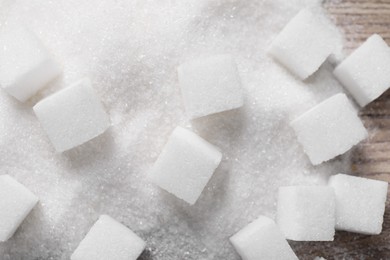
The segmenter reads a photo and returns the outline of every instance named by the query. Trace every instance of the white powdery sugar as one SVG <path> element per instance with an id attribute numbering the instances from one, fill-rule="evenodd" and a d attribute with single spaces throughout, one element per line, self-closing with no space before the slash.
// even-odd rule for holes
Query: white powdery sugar
<path id="1" fill-rule="evenodd" d="M 0 246 L 0 254 L 5 259 L 68 259 L 100 214 L 107 214 L 129 227 L 137 227 L 137 233 L 147 241 L 146 252 L 141 258 L 162 259 L 239 259 L 228 239 L 238 230 L 260 215 L 275 217 L 278 186 L 325 184 L 329 172 L 347 172 L 348 153 L 339 159 L 313 167 L 302 150 L 289 123 L 294 118 L 329 97 L 344 90 L 332 75 L 333 67 L 326 63 L 304 83 L 297 79 L 264 53 L 272 41 L 294 15 L 303 8 L 321 1 L 209 0 L 157 1 L 153 2 L 135 1 L 85 0 L 34 1 L 20 0 L 11 2 L 0 11 L 0 22 L 9 16 L 19 16 L 55 55 L 55 59 L 64 66 L 63 77 L 55 81 L 38 96 L 23 104 L 0 91 L 0 171 L 22 181 L 41 201 L 10 240 Z M 82 77 L 88 77 L 112 120 L 112 127 L 92 141 L 60 154 L 55 154 L 31 108 L 40 99 L 68 86 Z M 197 203 L 191 206 L 164 192 L 148 180 L 148 175 L 173 130 L 177 125 L 192 127 L 192 131 L 219 148 L 223 153 L 222 161 L 203 191 Z M 241 108 L 189 121 L 186 114 L 178 80 L 177 67 L 183 62 L 226 52 L 234 58 L 240 75 L 245 102 Z"/>

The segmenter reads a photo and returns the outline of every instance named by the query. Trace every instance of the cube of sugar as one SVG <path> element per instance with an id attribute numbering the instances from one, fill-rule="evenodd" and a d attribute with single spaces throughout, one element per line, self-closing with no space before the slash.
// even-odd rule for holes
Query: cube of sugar
<path id="1" fill-rule="evenodd" d="M 237 108 L 243 106 L 243 92 L 241 86 L 241 82 L 235 62 L 230 55 L 218 55 L 185 63 L 179 66 L 178 71 L 178 76 L 184 102 L 187 113 L 190 118 L 196 118 L 223 111 Z"/>
<path id="2" fill-rule="evenodd" d="M 71 260 L 105 260 L 109 259 L 122 260 L 136 260 L 141 254 L 145 248 L 146 243 L 138 236 L 128 228 L 107 215 L 101 215 L 71 256 Z"/>
<path id="3" fill-rule="evenodd" d="M 167 191 L 193 205 L 200 195 L 213 173 L 220 163 L 222 156 L 221 152 L 215 147 L 194 133 L 181 127 L 177 127 L 173 132 L 154 166 L 150 175 L 151 181 Z"/>
<path id="4" fill-rule="evenodd" d="M 284 260 L 289 260 L 298 259 L 274 221 L 261 215 L 260 217 L 242 229 L 230 238 L 230 240 L 236 250 L 243 260 L 273 259 Z"/>
<path id="5" fill-rule="evenodd" d="M 39 199 L 24 186 L 8 175 L 1 175 L 0 178 L 0 241 L 2 242 L 7 240 L 12 236 L 23 221 L 37 203 Z"/>
<path id="6" fill-rule="evenodd" d="M 366 138 L 368 134 L 357 114 L 345 94 L 336 94 L 321 103 L 291 122 L 291 125 L 295 131 L 299 141 L 303 147 L 311 162 L 315 165 L 319 164 L 324 161 L 326 161 L 346 152 L 353 146 Z"/>
<path id="7" fill-rule="evenodd" d="M 388 183 L 383 181 L 373 180 L 342 174 L 338 174 L 331 177 L 329 181 L 329 186 L 335 190 L 336 202 L 336 229 L 365 234 L 379 234 L 382 229 L 383 217 L 385 209 L 385 204 L 387 196 Z"/>
<path id="8" fill-rule="evenodd" d="M 305 79 L 316 71 L 327 58 L 331 54 L 338 50 L 340 39 L 338 30 L 330 21 L 321 9 L 307 8 L 300 11 L 283 29 L 272 43 L 268 52 L 274 58 L 294 74 L 301 79 Z"/>
<path id="9" fill-rule="evenodd" d="M 23 102 L 31 97 L 48 83 L 60 74 L 61 70 L 59 66 L 53 59 L 47 50 L 36 36 L 29 30 L 18 24 L 11 23 L 0 30 L 0 86 L 7 92 L 18 100 Z"/>
<path id="10" fill-rule="evenodd" d="M 389 47 L 383 39 L 379 35 L 375 34 L 370 37 L 357 49 L 340 64 L 334 69 L 334 74 L 337 78 L 353 96 L 362 107 L 379 97 L 384 92 L 390 87 L 390 51 Z"/>
<path id="11" fill-rule="evenodd" d="M 89 79 L 84 79 L 44 99 L 34 106 L 35 113 L 44 129 L 48 135 L 56 150 L 60 152 L 70 149 L 87 141 L 103 133 L 110 125 L 109 118 L 104 109 L 99 99 L 95 93 L 92 87 Z"/>
<path id="12" fill-rule="evenodd" d="M 285 235 L 287 239 L 299 241 L 332 241 L 335 233 L 335 198 L 333 189 L 326 186 L 291 186 L 287 187 L 280 187 L 279 189 L 277 211 L 277 222 L 281 230 Z"/>

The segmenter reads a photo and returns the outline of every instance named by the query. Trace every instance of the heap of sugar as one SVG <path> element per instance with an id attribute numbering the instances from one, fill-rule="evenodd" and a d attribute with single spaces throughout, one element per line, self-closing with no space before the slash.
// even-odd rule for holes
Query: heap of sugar
<path id="1" fill-rule="evenodd" d="M 352 105 L 345 94 L 337 94 L 321 103 L 303 114 L 292 122 L 291 125 L 310 160 L 315 165 L 320 164 L 348 151 L 350 148 L 366 138 L 368 134 Z"/>
<path id="2" fill-rule="evenodd" d="M 330 55 L 338 51 L 339 46 L 338 37 L 338 30 L 333 26 L 329 26 L 329 20 L 321 9 L 315 8 L 306 8 L 299 12 L 284 28 L 274 40 L 268 51 L 274 58 L 299 78 L 303 80 L 313 74 Z"/>
<path id="3" fill-rule="evenodd" d="M 243 92 L 241 86 L 241 82 L 236 65 L 233 59 L 230 55 L 219 55 L 186 62 L 178 67 L 178 76 L 185 107 L 189 118 L 196 118 L 240 107 L 243 105 Z"/>
<path id="4" fill-rule="evenodd" d="M 10 22 L 3 26 L 0 26 L 0 86 L 8 93 L 20 101 L 24 102 L 45 86 L 62 72 L 58 64 L 54 61 L 51 55 L 34 33 L 17 22 Z"/>
<path id="5" fill-rule="evenodd" d="M 348 154 L 314 168 L 306 158 L 289 125 L 290 119 L 330 96 L 343 90 L 332 74 L 333 68 L 324 64 L 307 83 L 298 80 L 264 53 L 271 41 L 287 22 L 310 1 L 284 0 L 208 1 L 135 1 L 119 0 L 113 4 L 112 0 L 100 0 L 98 6 L 94 0 L 77 0 L 57 1 L 41 0 L 37 1 L 6 1 L 0 10 L 0 20 L 9 3 L 13 2 L 10 15 L 20 17 L 56 55 L 64 66 L 63 77 L 40 94 L 46 95 L 71 84 L 84 75 L 89 76 L 111 118 L 112 126 L 104 135 L 66 153 L 55 154 L 30 106 L 15 101 L 0 90 L 0 156 L 0 171 L 15 177 L 37 194 L 42 202 L 28 218 L 28 225 L 22 225 L 10 243 L 0 244 L 0 255 L 7 259 L 68 259 L 99 214 L 105 212 L 129 227 L 137 227 L 137 232 L 149 240 L 145 256 L 154 260 L 177 259 L 214 259 L 235 260 L 239 259 L 228 239 L 235 232 L 260 215 L 274 216 L 276 209 L 277 190 L 279 186 L 324 184 L 330 172 L 345 172 L 349 170 Z M 178 125 L 189 127 L 223 152 L 224 159 L 203 191 L 200 200 L 193 206 L 162 192 L 160 188 L 149 181 L 147 176 L 172 131 Z M 177 65 L 203 55 L 213 56 L 219 53 L 230 53 L 238 65 L 246 104 L 241 108 L 188 122 L 177 77 Z M 335 244 L 326 252 L 330 255 L 336 251 L 349 255 L 343 244 Z M 306 258 L 314 258 L 319 252 L 314 250 L 302 251 Z"/>
<path id="6" fill-rule="evenodd" d="M 83 79 L 64 89 L 44 99 L 34 106 L 34 111 L 40 122 L 50 139 L 55 148 L 58 152 L 62 152 L 84 143 L 101 134 L 110 126 L 110 121 L 99 99 L 95 93 L 92 87 L 89 79 Z"/>
<path id="7" fill-rule="evenodd" d="M 0 178 L 0 241 L 5 241 L 12 237 L 15 232 L 20 225 L 33 208 L 38 202 L 38 198 L 25 187 L 14 179 L 8 175 L 1 175 Z"/>
<path id="8" fill-rule="evenodd" d="M 390 48 L 382 38 L 379 35 L 375 34 L 370 37 L 356 50 L 336 67 L 334 74 L 337 78 L 353 96 L 358 103 L 363 107 L 377 98 L 390 87 Z"/>
<path id="9" fill-rule="evenodd" d="M 287 187 L 280 187 L 279 189 L 277 209 L 277 222 L 281 230 L 285 235 L 287 239 L 298 241 L 332 241 L 335 233 L 335 196 L 332 188 L 325 186 L 291 186 Z"/>
<path id="10" fill-rule="evenodd" d="M 136 260 L 141 254 L 145 248 L 146 244 L 143 240 L 127 227 L 106 215 L 101 215 L 94 225 L 92 227 L 71 256 L 71 260 L 105 260 L 109 259 L 122 260 Z"/>
<path id="11" fill-rule="evenodd" d="M 160 187 L 191 204 L 194 204 L 199 197 L 221 160 L 222 156 L 221 152 L 215 147 L 194 133 L 181 127 L 177 127 L 173 132 L 155 164 L 150 175 L 151 180 Z"/>
<path id="12" fill-rule="evenodd" d="M 388 183 L 383 181 L 373 180 L 342 174 L 338 174 L 331 177 L 329 181 L 329 186 L 335 190 L 336 202 L 336 229 L 359 233 L 372 235 L 381 233 L 382 229 L 383 217 L 387 195 Z"/>
<path id="13" fill-rule="evenodd" d="M 298 259 L 281 232 L 273 220 L 265 216 L 261 216 L 243 228 L 230 238 L 230 240 L 234 247 L 243 260 L 273 259 L 284 260 L 289 260 Z"/>

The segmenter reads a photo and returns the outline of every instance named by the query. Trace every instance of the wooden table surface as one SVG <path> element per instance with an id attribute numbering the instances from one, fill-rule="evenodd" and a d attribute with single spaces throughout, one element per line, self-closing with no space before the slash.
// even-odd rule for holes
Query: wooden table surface
<path id="1" fill-rule="evenodd" d="M 390 182 L 390 89 L 378 99 L 367 106 L 360 111 L 360 115 L 369 131 L 369 138 L 352 151 L 352 155 L 350 169 L 350 173 L 359 176 Z M 346 40 L 345 52 L 349 53 L 365 41 L 365 39 L 374 33 L 380 34 L 387 42 L 390 46 L 390 0 L 325 0 L 324 5 L 333 20 L 345 34 Z M 374 236 L 357 235 L 352 233 L 344 232 L 336 232 L 335 242 L 293 242 L 292 245 L 300 258 L 313 260 L 315 256 L 322 256 L 328 260 L 335 259 L 365 259 L 369 260 L 390 259 L 390 193 L 388 193 L 388 197 L 384 219 L 383 231 L 380 235 Z"/>

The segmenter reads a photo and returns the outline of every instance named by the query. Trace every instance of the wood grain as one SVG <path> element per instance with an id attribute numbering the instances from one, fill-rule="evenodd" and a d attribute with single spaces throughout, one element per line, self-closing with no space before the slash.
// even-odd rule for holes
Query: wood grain
<path id="1" fill-rule="evenodd" d="M 345 32 L 346 40 L 346 49 L 350 51 L 354 49 L 362 43 L 369 36 L 374 33 L 378 33 L 388 42 L 390 42 L 390 0 L 325 0 L 324 6 L 331 15 L 331 17 L 340 28 Z"/>
<path id="2" fill-rule="evenodd" d="M 359 113 L 369 131 L 369 138 L 352 150 L 350 173 L 359 176 L 390 182 L 390 91 L 386 91 L 381 97 L 364 108 Z M 379 33 L 390 45 L 390 0 L 325 0 L 324 5 L 334 22 L 345 32 L 346 42 L 345 48 L 347 53 L 352 51 L 365 41 L 365 39 L 374 33 Z M 331 242 L 292 242 L 291 244 L 299 257 L 304 260 L 308 259 L 313 260 L 315 256 L 322 256 L 329 260 L 334 259 L 360 259 L 369 260 L 390 259 L 390 193 L 389 193 L 385 212 L 383 230 L 381 234 L 376 236 L 367 236 L 344 232 L 336 232 L 335 241 Z"/>

